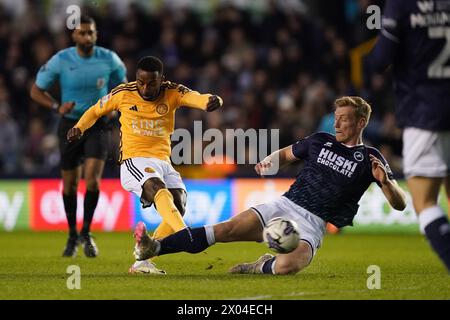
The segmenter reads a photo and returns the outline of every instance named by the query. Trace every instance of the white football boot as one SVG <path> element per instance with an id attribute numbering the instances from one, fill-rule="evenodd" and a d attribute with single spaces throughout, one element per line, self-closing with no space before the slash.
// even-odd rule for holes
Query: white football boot
<path id="1" fill-rule="evenodd" d="M 141 261 L 137 261 L 129 268 L 128 272 L 131 274 L 149 274 L 162 275 L 166 275 L 166 272 L 157 268 L 155 264 L 151 261 L 149 260 L 143 260 Z"/>

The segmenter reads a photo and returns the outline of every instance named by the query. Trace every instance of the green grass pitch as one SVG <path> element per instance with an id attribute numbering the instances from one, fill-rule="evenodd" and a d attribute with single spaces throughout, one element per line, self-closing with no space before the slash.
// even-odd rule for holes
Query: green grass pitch
<path id="1" fill-rule="evenodd" d="M 96 233 L 96 239 L 101 255 L 95 259 L 85 258 L 80 247 L 77 258 L 60 258 L 66 238 L 64 233 L 1 232 L 0 237 L 0 299 L 165 299 L 169 300 L 190 299 L 383 299 L 450 299 L 450 277 L 421 235 L 379 235 L 343 234 L 326 236 L 322 247 L 309 267 L 295 276 L 233 275 L 227 274 L 227 270 L 236 263 L 254 260 L 266 251 L 264 244 L 248 243 L 218 244 L 199 254 L 193 255 L 183 253 L 157 257 L 157 266 L 167 271 L 167 276 L 131 275 L 127 274 L 128 267 L 133 263 L 132 248 L 134 244 L 131 233 Z M 66 285 L 69 275 L 66 271 L 69 265 L 79 265 L 81 273 L 81 290 L 69 290 Z M 381 288 L 369 290 L 367 286 L 368 273 L 367 268 L 371 265 L 379 265 L 381 273 Z"/>

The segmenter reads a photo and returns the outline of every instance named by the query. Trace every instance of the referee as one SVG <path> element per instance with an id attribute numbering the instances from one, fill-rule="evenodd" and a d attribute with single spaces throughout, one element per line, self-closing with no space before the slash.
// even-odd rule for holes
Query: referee
<path id="1" fill-rule="evenodd" d="M 61 157 L 61 172 L 63 183 L 63 201 L 69 229 L 69 236 L 62 257 L 76 257 L 79 243 L 83 245 L 84 252 L 87 257 L 94 257 L 98 256 L 98 250 L 90 234 L 90 227 L 99 197 L 100 182 L 108 152 L 110 141 L 110 133 L 107 128 L 106 119 L 99 121 L 79 140 L 69 143 L 66 139 L 67 131 L 74 126 L 86 110 L 103 96 L 107 94 L 110 88 L 126 81 L 126 69 L 120 58 L 112 51 L 95 45 L 97 38 L 96 22 L 91 17 L 81 16 L 79 26 L 71 33 L 75 46 L 59 51 L 44 65 L 40 68 L 30 93 L 32 99 L 39 104 L 51 109 L 61 115 L 58 131 L 60 153 Z M 84 199 L 84 217 L 83 226 L 79 234 L 76 226 L 77 196 L 78 185 L 83 172 L 86 183 L 86 191 Z M 61 91 L 61 102 L 56 101 L 47 91 L 59 80 Z"/>

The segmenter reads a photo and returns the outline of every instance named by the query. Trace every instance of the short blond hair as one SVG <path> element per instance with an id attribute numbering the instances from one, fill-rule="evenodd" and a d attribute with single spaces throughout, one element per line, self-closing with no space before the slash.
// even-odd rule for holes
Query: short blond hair
<path id="1" fill-rule="evenodd" d="M 335 100 L 334 104 L 336 108 L 340 107 L 349 106 L 354 107 L 355 111 L 355 113 L 358 119 L 365 118 L 366 120 L 366 126 L 368 124 L 372 110 L 370 105 L 362 98 L 358 96 L 344 96 Z"/>

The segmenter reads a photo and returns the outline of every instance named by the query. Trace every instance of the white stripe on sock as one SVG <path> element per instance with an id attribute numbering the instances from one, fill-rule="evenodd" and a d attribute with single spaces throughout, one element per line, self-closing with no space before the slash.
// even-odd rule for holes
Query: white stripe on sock
<path id="1" fill-rule="evenodd" d="M 216 241 L 215 242 L 214 230 L 213 225 L 206 225 L 208 226 L 204 226 L 206 234 L 206 238 L 207 238 L 208 245 L 213 245 Z"/>
<path id="2" fill-rule="evenodd" d="M 445 216 L 445 214 L 443 210 L 440 206 L 434 206 L 432 207 L 426 208 L 425 210 L 421 211 L 418 217 L 420 228 L 421 233 L 423 234 L 425 233 L 424 228 L 432 222 L 444 216 Z"/>
<path id="3" fill-rule="evenodd" d="M 274 274 L 276 274 L 275 270 L 275 266 L 277 259 L 276 261 L 276 257 L 273 262 L 271 267 L 272 271 L 272 274 L 276 275 Z"/>

